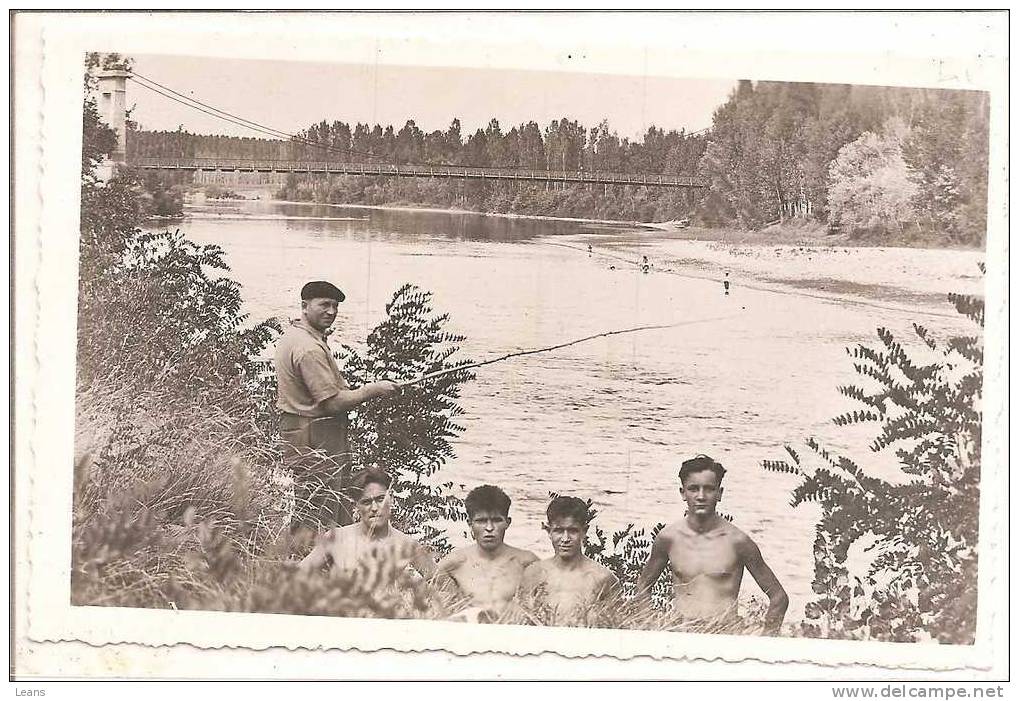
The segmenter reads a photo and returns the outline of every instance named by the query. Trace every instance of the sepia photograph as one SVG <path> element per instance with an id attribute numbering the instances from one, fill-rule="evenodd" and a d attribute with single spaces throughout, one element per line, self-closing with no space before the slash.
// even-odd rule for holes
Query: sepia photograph
<path id="1" fill-rule="evenodd" d="M 96 42 L 77 55 L 80 143 L 77 215 L 74 326 L 65 394 L 74 427 L 63 448 L 74 459 L 51 470 L 70 495 L 62 533 L 70 617 L 208 614 L 202 635 L 244 618 L 270 639 L 275 626 L 410 625 L 466 641 L 518 634 L 553 652 L 557 634 L 597 636 L 599 629 L 746 651 L 780 641 L 826 641 L 853 658 L 873 644 L 896 644 L 922 659 L 927 648 L 979 649 L 982 608 L 988 605 L 984 492 L 1004 483 L 984 480 L 985 354 L 985 317 L 989 253 L 991 166 L 991 91 L 901 80 L 825 81 L 706 71 L 634 71 L 516 68 L 448 56 L 445 62 L 338 58 L 265 51 L 137 50 Z M 366 649 L 356 637 L 318 638 L 321 645 Z"/>

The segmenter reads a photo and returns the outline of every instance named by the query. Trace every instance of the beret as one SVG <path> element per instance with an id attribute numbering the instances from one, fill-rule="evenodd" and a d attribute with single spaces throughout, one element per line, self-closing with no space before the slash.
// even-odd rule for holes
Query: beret
<path id="1" fill-rule="evenodd" d="M 344 293 L 334 285 L 325 281 L 311 281 L 304 285 L 301 291 L 301 300 L 309 300 L 319 298 L 323 298 L 334 299 L 340 302 L 344 301 L 345 297 Z"/>

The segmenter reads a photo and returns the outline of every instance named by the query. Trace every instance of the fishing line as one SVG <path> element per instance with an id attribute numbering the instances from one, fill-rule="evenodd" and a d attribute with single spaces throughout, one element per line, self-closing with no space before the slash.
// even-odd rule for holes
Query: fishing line
<path id="1" fill-rule="evenodd" d="M 725 316 L 696 319 L 669 324 L 647 325 L 604 332 L 565 342 L 541 348 L 518 351 L 506 354 L 498 357 L 453 368 L 432 372 L 410 380 L 400 381 L 395 383 L 400 389 L 458 372 L 486 366 L 518 357 L 553 351 L 592 340 L 617 335 L 645 331 L 667 329 L 697 324 L 728 320 L 736 318 L 741 315 L 735 314 Z"/>

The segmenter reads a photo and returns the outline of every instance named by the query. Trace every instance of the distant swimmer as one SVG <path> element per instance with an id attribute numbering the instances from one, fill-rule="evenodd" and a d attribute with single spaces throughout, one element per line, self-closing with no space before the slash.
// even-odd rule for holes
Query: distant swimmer
<path id="1" fill-rule="evenodd" d="M 725 292 L 725 295 L 729 295 L 730 285 L 730 281 L 728 278 L 729 273 L 727 271 L 725 274 L 725 279 L 723 280 L 723 284 Z"/>
<path id="2" fill-rule="evenodd" d="M 738 622 L 737 601 L 744 572 L 748 570 L 770 602 L 765 616 L 765 634 L 777 634 L 788 606 L 788 596 L 752 539 L 716 512 L 716 506 L 722 496 L 721 482 L 726 470 L 707 455 L 699 455 L 683 462 L 679 474 L 682 496 L 687 505 L 687 512 L 684 518 L 665 527 L 655 539 L 650 556 L 637 582 L 637 596 L 647 597 L 652 586 L 667 567 L 671 569 L 674 583 L 674 606 L 677 613 L 689 620 L 713 619 L 728 622 Z"/>
<path id="3" fill-rule="evenodd" d="M 650 263 L 647 255 L 644 255 L 642 260 L 641 267 L 644 274 L 648 273 L 650 269 Z"/>

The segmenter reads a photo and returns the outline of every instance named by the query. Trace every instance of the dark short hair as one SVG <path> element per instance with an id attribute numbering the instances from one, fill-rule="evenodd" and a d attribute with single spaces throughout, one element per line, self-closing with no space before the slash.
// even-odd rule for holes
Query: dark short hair
<path id="1" fill-rule="evenodd" d="M 313 299 L 322 298 L 333 299 L 340 302 L 344 301 L 345 297 L 344 293 L 336 286 L 326 281 L 312 281 L 307 283 L 302 287 L 301 294 L 301 300 L 306 301 Z"/>
<path id="2" fill-rule="evenodd" d="M 726 472 L 725 468 L 720 464 L 707 455 L 701 454 L 687 460 L 682 463 L 679 472 L 679 478 L 682 485 L 691 474 L 704 471 L 711 471 L 716 475 L 718 483 L 720 486 Z"/>
<path id="3" fill-rule="evenodd" d="M 353 492 L 359 498 L 369 484 L 377 484 L 388 490 L 392 483 L 392 477 L 383 470 L 375 468 L 367 468 L 356 474 L 352 480 L 351 484 Z"/>
<path id="4" fill-rule="evenodd" d="M 566 517 L 572 517 L 580 521 L 584 526 L 588 525 L 591 519 L 590 509 L 587 502 L 579 498 L 570 496 L 557 496 L 551 500 L 546 511 L 546 516 L 550 526 L 554 520 Z"/>
<path id="5" fill-rule="evenodd" d="M 465 508 L 470 519 L 479 511 L 485 511 L 498 513 L 508 517 L 511 504 L 511 499 L 501 488 L 491 485 L 482 485 L 473 489 L 467 496 L 465 500 Z"/>

